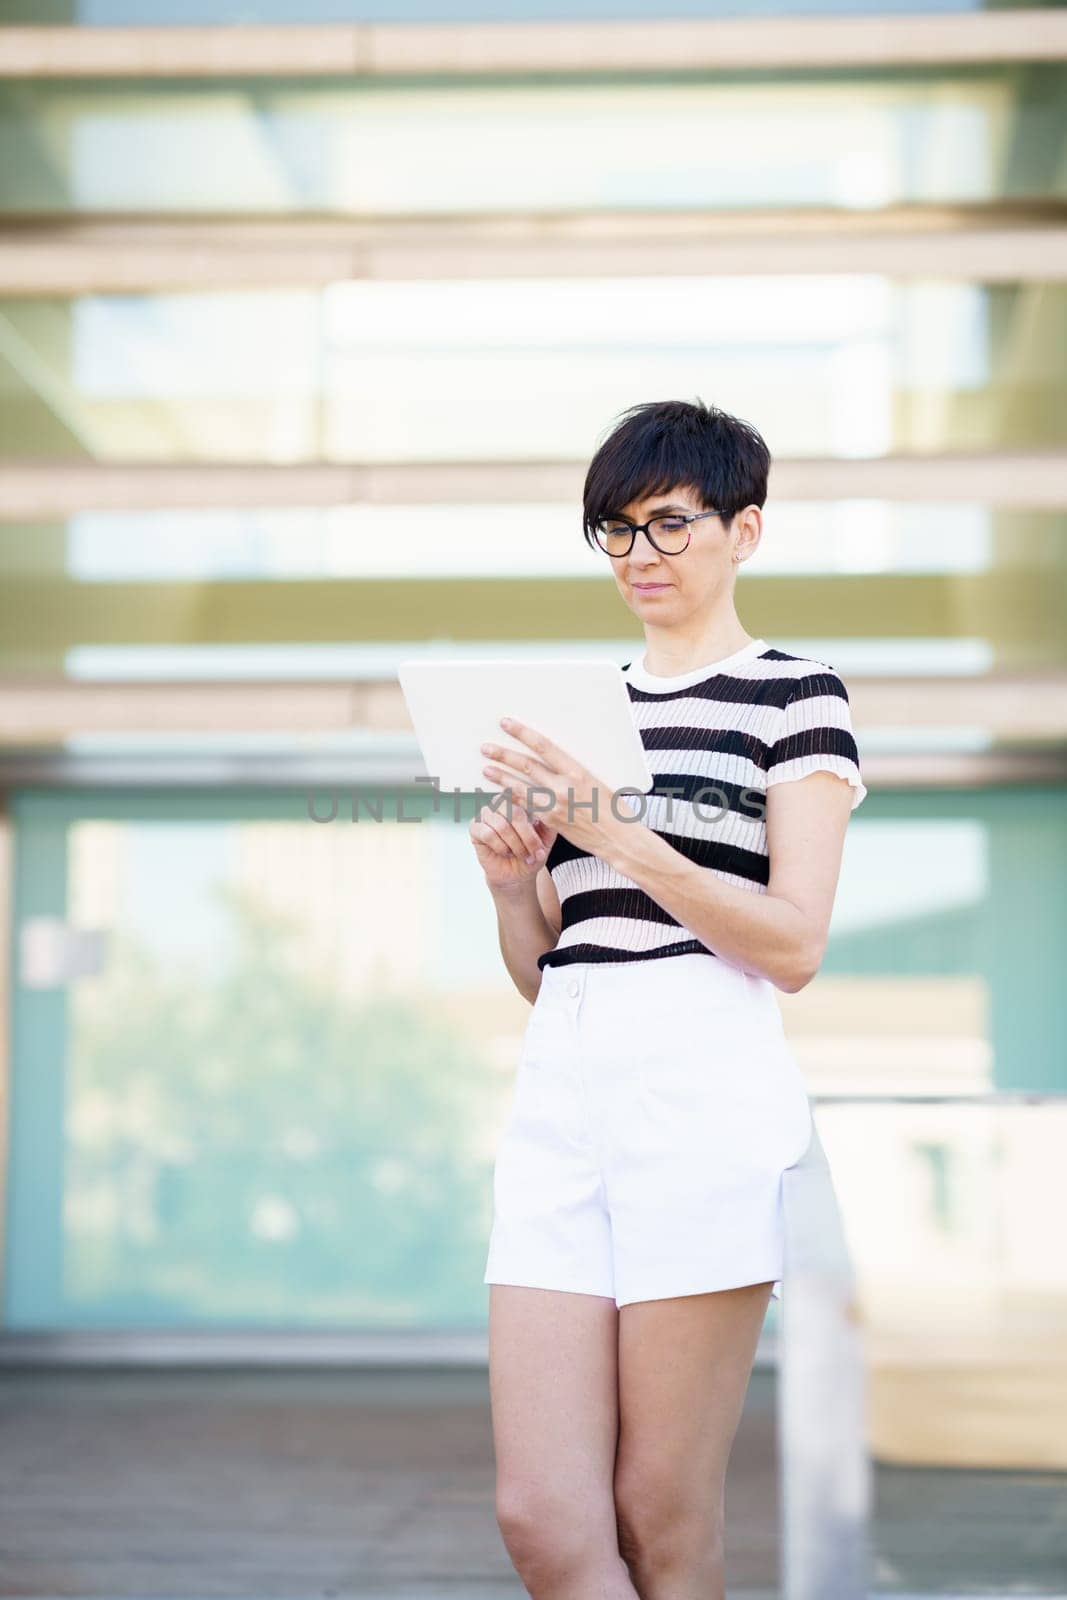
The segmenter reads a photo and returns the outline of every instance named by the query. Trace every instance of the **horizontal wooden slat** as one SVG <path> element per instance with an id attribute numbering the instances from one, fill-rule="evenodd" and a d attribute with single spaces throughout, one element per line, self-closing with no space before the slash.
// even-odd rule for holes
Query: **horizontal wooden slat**
<path id="1" fill-rule="evenodd" d="M 263 463 L 157 463 L 0 460 L 0 521 L 29 522 L 61 519 L 85 510 L 114 510 L 375 504 L 580 503 L 587 461 L 349 463 L 313 463 L 277 466 Z M 1067 451 L 1019 450 L 841 459 L 822 457 L 775 459 L 770 474 L 770 493 L 778 500 L 829 500 L 845 498 L 1002 505 L 1021 510 L 1057 510 L 1067 507 Z"/>
<path id="2" fill-rule="evenodd" d="M 593 73 L 796 69 L 1061 60 L 1067 53 L 1067 18 L 1059 11 L 1038 8 L 973 14 L 536 21 L 131 27 L 24 26 L 0 29 L 0 76 L 23 78 L 305 77 Z"/>
<path id="3" fill-rule="evenodd" d="M 395 680 L 358 683 L 227 682 L 99 684 L 39 679 L 32 681 L 0 683 L 0 747 L 10 749 L 49 748 L 78 735 L 132 735 L 248 733 L 290 735 L 299 742 L 291 751 L 309 753 L 308 736 L 358 730 L 392 735 L 412 729 L 402 693 Z M 996 672 L 968 678 L 940 676 L 896 677 L 848 675 L 852 720 L 860 738 L 880 728 L 898 730 L 979 729 L 1004 746 L 1067 747 L 1067 672 Z M 886 771 L 914 772 L 913 763 L 937 752 L 872 752 L 871 757 L 886 764 Z"/>
<path id="4" fill-rule="evenodd" d="M 395 684 L 296 683 L 272 682 L 237 684 L 227 682 L 140 684 L 13 683 L 0 683 L 0 742 L 9 745 L 57 741 L 77 733 L 191 731 L 209 733 L 221 731 L 333 731 L 360 726 L 388 729 L 409 726 Z"/>
<path id="5" fill-rule="evenodd" d="M 436 236 L 470 238 L 483 242 L 518 240 L 533 234 L 592 242 L 610 242 L 629 233 L 657 233 L 664 226 L 680 237 L 725 239 L 753 237 L 776 238 L 784 231 L 817 238 L 832 230 L 838 237 L 934 234 L 986 224 L 999 228 L 1038 228 L 1067 223 L 1067 200 L 1048 196 L 951 203 L 894 203 L 870 211 L 835 205 L 737 206 L 722 210 L 625 207 L 563 210 L 528 208 L 479 212 L 355 213 L 244 211 L 233 213 L 179 210 L 150 213 L 118 211 L 4 211 L 4 236 L 9 241 L 27 233 L 61 241 L 171 245 L 192 239 L 226 246 L 280 249 L 294 243 L 346 248 L 391 240 L 430 244 Z"/>
<path id="6" fill-rule="evenodd" d="M 454 280 L 469 278 L 875 273 L 892 277 L 925 276 L 981 282 L 1049 282 L 1067 279 L 1067 207 L 1057 203 L 1040 206 L 897 207 L 884 214 L 819 208 L 810 215 L 798 210 L 736 213 L 652 212 L 552 213 L 436 218 L 241 219 L 7 221 L 0 245 L 0 293 L 22 297 L 327 284 L 361 279 Z"/>
<path id="7" fill-rule="evenodd" d="M 9 744 L 45 731 L 63 736 L 76 731 L 255 730 L 332 730 L 356 728 L 393 731 L 411 728 L 402 694 L 396 681 L 295 683 L 278 681 L 237 684 L 225 681 L 106 684 L 41 680 L 0 683 L 0 733 Z M 1067 671 L 1043 673 L 993 672 L 972 677 L 945 676 L 889 677 L 849 673 L 851 711 L 857 727 L 903 727 L 982 726 L 998 738 L 1067 740 Z"/>

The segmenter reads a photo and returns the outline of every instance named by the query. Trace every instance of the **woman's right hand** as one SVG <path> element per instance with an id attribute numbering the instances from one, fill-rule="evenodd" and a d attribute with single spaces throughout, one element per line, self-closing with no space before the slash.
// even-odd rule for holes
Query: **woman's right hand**
<path id="1" fill-rule="evenodd" d="M 558 831 L 538 818 L 532 818 L 521 805 L 512 803 L 510 820 L 505 810 L 483 806 L 470 824 L 469 832 L 490 890 L 510 889 L 534 878 L 545 861 Z"/>

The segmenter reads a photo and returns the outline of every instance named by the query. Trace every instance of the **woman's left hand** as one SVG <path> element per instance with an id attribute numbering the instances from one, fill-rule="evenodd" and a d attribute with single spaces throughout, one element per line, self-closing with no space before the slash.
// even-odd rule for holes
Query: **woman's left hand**
<path id="1" fill-rule="evenodd" d="M 483 744 L 480 751 L 491 760 L 482 770 L 505 791 L 510 791 L 514 802 L 541 818 L 579 848 L 600 855 L 619 830 L 639 819 L 639 808 L 634 798 L 624 791 L 615 792 L 586 770 L 579 761 L 539 732 L 513 719 L 501 719 L 506 734 L 528 748 L 520 752 L 495 744 Z"/>

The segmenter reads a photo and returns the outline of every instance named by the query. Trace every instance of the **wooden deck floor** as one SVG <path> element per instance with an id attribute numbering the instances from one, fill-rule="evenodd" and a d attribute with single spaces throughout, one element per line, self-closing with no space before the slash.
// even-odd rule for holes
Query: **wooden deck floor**
<path id="1" fill-rule="evenodd" d="M 15 1595 L 266 1597 L 435 1595 L 460 1600 L 500 1600 L 524 1595 L 502 1544 L 493 1513 L 493 1456 L 485 1372 L 475 1371 L 120 1371 L 34 1371 L 0 1372 L 0 1594 Z M 728 1486 L 732 1581 L 745 1589 L 774 1589 L 776 1575 L 773 1413 L 768 1383 L 754 1373 Z"/>
<path id="2" fill-rule="evenodd" d="M 256 1371 L 0 1368 L 0 1595 L 104 1600 L 305 1599 L 312 1596 L 396 1600 L 518 1600 L 525 1594 L 511 1568 L 493 1516 L 493 1459 L 485 1370 L 272 1369 Z M 1067 1483 L 1062 1475 L 878 1467 L 873 1548 L 875 1587 L 884 1593 L 1054 1594 L 1067 1588 Z M 731 1600 L 769 1600 L 777 1590 L 777 1529 L 773 1370 L 754 1371 L 727 1481 L 728 1583 Z"/>

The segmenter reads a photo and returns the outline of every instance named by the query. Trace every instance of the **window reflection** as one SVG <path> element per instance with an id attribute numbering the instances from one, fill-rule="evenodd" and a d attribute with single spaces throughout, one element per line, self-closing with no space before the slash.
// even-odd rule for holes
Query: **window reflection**
<path id="1" fill-rule="evenodd" d="M 748 73 L 741 77 L 631 81 L 422 83 L 338 79 L 178 82 L 31 83 L 0 98 L 12 139 L 31 122 L 47 130 L 55 168 L 16 162 L 3 171 L 0 206 L 27 209 L 292 212 L 302 210 L 379 214 L 514 211 L 516 167 L 521 165 L 523 210 L 643 206 L 657 209 L 822 206 L 864 210 L 908 202 L 961 202 L 1056 192 L 1041 152 L 1063 67 L 1021 76 L 1012 68 L 965 67 L 898 70 Z"/>
<path id="2" fill-rule="evenodd" d="M 82 583 L 147 578 L 157 581 L 249 577 L 280 581 L 304 577 L 606 576 L 607 562 L 587 546 L 580 531 L 580 509 L 569 503 L 402 504 L 319 507 L 81 513 L 69 522 L 65 566 L 68 576 Z M 993 560 L 993 512 L 986 506 L 873 501 L 793 502 L 775 500 L 764 508 L 764 531 L 759 549 L 746 565 L 746 579 L 785 573 L 978 573 L 988 570 Z M 8 565 L 0 541 L 0 571 Z M 17 562 L 18 546 L 13 540 L 9 555 Z"/>
<path id="3" fill-rule="evenodd" d="M 489 899 L 468 893 L 473 862 L 466 825 L 399 826 L 390 821 L 314 825 L 297 795 L 275 820 L 185 815 L 72 821 L 68 900 L 74 922 L 109 930 L 107 968 L 70 990 L 64 1132 L 64 1297 L 55 1319 L 83 1324 L 118 1318 L 160 1325 L 231 1323 L 388 1326 L 475 1325 L 483 1313 L 480 1259 L 488 1229 L 486 1193 L 527 1007 L 500 974 Z M 419 816 L 426 806 L 406 796 L 405 816 Z"/>
<path id="4" fill-rule="evenodd" d="M 632 403 L 634 392 L 731 396 L 731 410 L 757 420 L 775 455 L 868 458 L 890 453 L 1050 446 L 1064 442 L 1058 370 L 1049 352 L 1067 309 L 1067 288 L 1060 284 L 991 285 L 864 276 L 784 276 L 345 282 L 316 293 L 293 291 L 87 297 L 74 300 L 0 302 L 0 330 L 12 362 L 12 423 L 2 447 L 11 454 L 39 454 L 44 440 L 55 453 L 119 460 L 363 461 L 578 459 L 608 418 Z M 1006 336 L 1002 330 L 1048 328 L 1049 340 Z M 584 381 L 572 382 L 578 360 Z"/>

